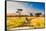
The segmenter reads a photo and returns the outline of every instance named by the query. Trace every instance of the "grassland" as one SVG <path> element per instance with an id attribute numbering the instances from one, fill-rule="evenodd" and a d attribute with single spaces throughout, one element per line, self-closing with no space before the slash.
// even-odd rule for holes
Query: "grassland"
<path id="1" fill-rule="evenodd" d="M 7 27 L 8 29 L 12 28 L 23 27 L 23 26 L 26 27 L 24 26 L 35 28 L 44 28 L 45 26 L 44 21 L 45 23 L 44 18 L 45 17 L 27 17 L 28 20 L 26 22 L 26 17 L 7 17 Z"/>

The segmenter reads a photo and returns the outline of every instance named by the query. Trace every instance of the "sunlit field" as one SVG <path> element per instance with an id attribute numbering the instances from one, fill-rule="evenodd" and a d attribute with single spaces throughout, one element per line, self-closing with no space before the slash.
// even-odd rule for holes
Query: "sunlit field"
<path id="1" fill-rule="evenodd" d="M 32 27 L 33 29 L 38 28 L 44 28 L 45 26 L 44 21 L 44 17 L 7 17 L 7 27 L 8 29 L 21 27 Z M 26 18 L 27 18 L 27 19 L 26 20 Z"/>

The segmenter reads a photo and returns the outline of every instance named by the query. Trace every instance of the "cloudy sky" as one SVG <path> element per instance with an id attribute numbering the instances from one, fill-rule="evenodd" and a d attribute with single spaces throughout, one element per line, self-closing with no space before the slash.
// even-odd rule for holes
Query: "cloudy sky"
<path id="1" fill-rule="evenodd" d="M 23 15 L 27 14 L 28 16 L 29 14 L 30 13 L 35 13 L 40 12 L 44 14 L 44 8 L 45 10 L 44 3 L 40 3 L 36 2 L 38 3 L 34 2 L 17 2 L 7 1 L 7 14 L 13 13 L 18 14 L 16 13 L 17 9 L 22 9 L 24 10 L 20 13 Z"/>

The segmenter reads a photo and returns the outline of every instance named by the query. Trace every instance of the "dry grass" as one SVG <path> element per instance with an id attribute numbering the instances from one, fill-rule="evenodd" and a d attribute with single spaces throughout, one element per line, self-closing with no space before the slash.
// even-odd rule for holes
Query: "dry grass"
<path id="1" fill-rule="evenodd" d="M 26 17 L 7 17 L 7 27 L 10 28 L 16 28 L 22 26 L 24 26 L 26 19 L 25 20 Z M 27 22 L 26 26 L 28 26 L 34 28 L 44 28 L 45 27 L 44 24 L 44 17 L 27 17 L 29 20 L 29 22 Z M 28 24 L 29 25 L 27 25 L 27 24 Z"/>

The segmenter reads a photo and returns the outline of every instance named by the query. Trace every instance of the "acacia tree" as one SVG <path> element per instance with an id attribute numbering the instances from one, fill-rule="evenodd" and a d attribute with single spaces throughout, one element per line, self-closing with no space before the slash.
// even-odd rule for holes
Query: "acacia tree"
<path id="1" fill-rule="evenodd" d="M 38 17 L 42 14 L 40 13 L 36 13 L 35 16 Z"/>
<path id="2" fill-rule="evenodd" d="M 16 13 L 19 13 L 19 17 L 21 15 L 22 9 L 17 9 Z"/>

